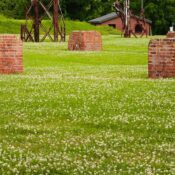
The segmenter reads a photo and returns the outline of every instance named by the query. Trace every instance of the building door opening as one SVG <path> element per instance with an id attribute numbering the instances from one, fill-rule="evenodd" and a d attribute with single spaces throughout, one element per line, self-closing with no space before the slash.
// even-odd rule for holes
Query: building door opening
<path id="1" fill-rule="evenodd" d="M 135 27 L 135 33 L 137 34 L 141 34 L 143 30 L 143 28 L 141 24 L 137 24 Z"/>
<path id="2" fill-rule="evenodd" d="M 116 29 L 116 25 L 114 24 L 109 24 L 107 25 L 113 28 Z"/>

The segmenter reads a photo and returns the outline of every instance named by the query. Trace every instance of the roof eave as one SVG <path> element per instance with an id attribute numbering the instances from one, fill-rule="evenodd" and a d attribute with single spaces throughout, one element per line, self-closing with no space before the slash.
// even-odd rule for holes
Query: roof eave
<path id="1" fill-rule="evenodd" d="M 88 21 L 89 23 L 94 24 L 103 24 L 101 22 L 97 21 Z"/>

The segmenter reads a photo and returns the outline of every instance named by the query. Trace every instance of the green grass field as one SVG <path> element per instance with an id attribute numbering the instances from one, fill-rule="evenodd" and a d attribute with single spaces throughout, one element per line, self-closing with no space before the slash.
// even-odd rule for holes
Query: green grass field
<path id="1" fill-rule="evenodd" d="M 17 175 L 15 174 L 26 175 L 34 174 L 65 175 L 175 175 L 175 79 L 166 79 L 152 80 L 147 78 L 147 48 L 149 39 L 126 39 L 110 35 L 108 36 L 103 36 L 104 42 L 104 50 L 101 52 L 73 52 L 67 51 L 67 43 L 39 43 L 41 44 L 27 43 L 24 44 L 24 57 L 25 71 L 23 74 L 9 75 L 0 75 L 0 175 Z"/>

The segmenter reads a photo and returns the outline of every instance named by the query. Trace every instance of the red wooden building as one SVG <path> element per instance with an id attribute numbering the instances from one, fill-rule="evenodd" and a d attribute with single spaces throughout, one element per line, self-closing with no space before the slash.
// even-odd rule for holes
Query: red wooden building
<path id="1" fill-rule="evenodd" d="M 123 29 L 123 27 L 121 19 L 117 13 L 116 12 L 112 12 L 112 13 L 99 17 L 95 19 L 90 20 L 89 23 L 96 25 L 107 25 L 117 29 L 117 30 L 122 31 Z M 145 25 L 146 31 L 147 29 L 147 34 L 150 35 L 152 34 L 152 29 L 151 27 L 152 21 L 151 21 L 147 19 L 144 20 L 137 16 L 133 15 L 131 17 L 131 30 L 137 34 L 138 34 L 142 33 L 142 29 L 141 25 Z"/>

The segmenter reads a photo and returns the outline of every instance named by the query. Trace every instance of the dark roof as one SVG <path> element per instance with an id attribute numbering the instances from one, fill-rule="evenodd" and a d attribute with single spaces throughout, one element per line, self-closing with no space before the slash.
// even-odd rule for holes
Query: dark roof
<path id="1" fill-rule="evenodd" d="M 99 17 L 95 19 L 90 20 L 89 23 L 96 24 L 100 24 L 107 21 L 111 20 L 118 17 L 118 14 L 115 12 L 111 12 L 113 13 L 110 13 L 106 15 Z"/>
<path id="2" fill-rule="evenodd" d="M 152 24 L 152 21 L 148 19 L 145 18 L 144 20 L 148 23 Z M 134 17 L 139 18 L 137 19 L 143 20 L 143 18 L 139 16 L 134 15 Z"/>
<path id="3" fill-rule="evenodd" d="M 102 23 L 116 18 L 120 16 L 115 12 L 113 12 L 108 14 L 107 14 L 103 16 L 99 17 L 95 19 L 90 20 L 89 23 L 96 24 L 101 24 Z M 148 23 L 152 23 L 153 22 L 147 19 L 144 20 Z M 142 19 L 138 16 L 134 16 L 134 17 Z"/>

